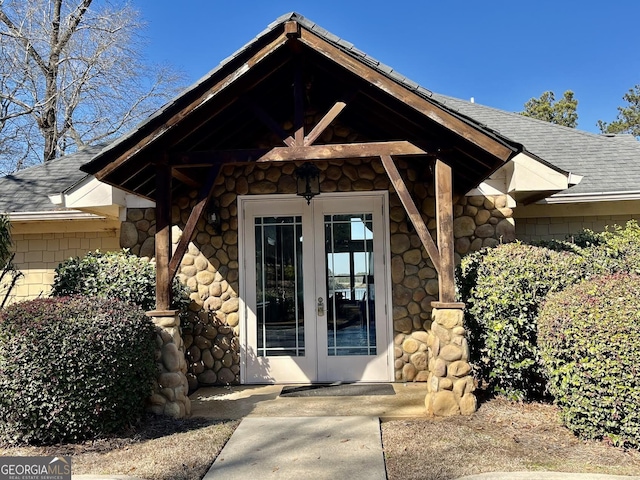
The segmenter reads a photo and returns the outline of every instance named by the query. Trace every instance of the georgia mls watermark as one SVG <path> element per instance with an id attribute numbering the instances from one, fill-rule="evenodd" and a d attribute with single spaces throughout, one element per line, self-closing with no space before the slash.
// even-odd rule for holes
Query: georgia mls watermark
<path id="1" fill-rule="evenodd" d="M 71 457 L 68 456 L 64 457 L 42 456 L 44 457 L 0 457 L 0 480 L 71 480 Z"/>

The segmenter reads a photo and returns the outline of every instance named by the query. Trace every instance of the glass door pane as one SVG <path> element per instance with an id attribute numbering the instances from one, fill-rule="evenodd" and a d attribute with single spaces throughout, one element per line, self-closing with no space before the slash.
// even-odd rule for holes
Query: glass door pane
<path id="1" fill-rule="evenodd" d="M 256 285 L 257 354 L 261 357 L 289 356 L 294 357 L 305 357 L 303 272 L 302 253 L 302 216 L 286 216 L 284 217 L 255 217 L 255 251 Z"/>
<path id="2" fill-rule="evenodd" d="M 326 273 L 326 285 L 328 297 L 327 312 L 327 356 L 377 355 L 375 313 L 373 242 L 372 214 L 339 214 L 324 216 Z"/>

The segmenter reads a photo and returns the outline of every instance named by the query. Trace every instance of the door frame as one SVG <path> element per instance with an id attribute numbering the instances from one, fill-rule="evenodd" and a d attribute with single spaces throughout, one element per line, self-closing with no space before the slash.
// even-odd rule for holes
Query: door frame
<path id="1" fill-rule="evenodd" d="M 389 191 L 368 191 L 366 192 L 346 192 L 322 193 L 322 197 L 341 198 L 347 199 L 355 197 L 382 197 L 382 207 L 383 257 L 384 271 L 380 274 L 385 280 L 384 296 L 385 314 L 381 327 L 385 328 L 387 336 L 387 344 L 379 347 L 386 349 L 386 354 L 388 377 L 387 381 L 395 381 L 394 367 L 392 286 L 391 267 L 389 201 Z M 247 292 L 246 275 L 247 260 L 246 251 L 246 235 L 254 232 L 245 232 L 245 206 L 251 202 L 266 202 L 276 200 L 302 199 L 296 194 L 272 194 L 270 195 L 241 195 L 237 196 L 238 214 L 238 253 L 239 275 L 239 309 L 240 319 L 239 323 L 240 357 L 240 384 L 246 384 L 247 360 L 248 325 L 246 296 Z"/>

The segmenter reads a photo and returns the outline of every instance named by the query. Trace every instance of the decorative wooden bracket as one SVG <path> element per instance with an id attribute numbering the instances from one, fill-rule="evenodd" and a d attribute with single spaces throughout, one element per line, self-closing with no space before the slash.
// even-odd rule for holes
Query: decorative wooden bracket
<path id="1" fill-rule="evenodd" d="M 436 207 L 437 236 L 438 246 L 436 246 L 427 227 L 410 194 L 407 187 L 390 155 L 381 155 L 382 163 L 414 227 L 438 274 L 439 286 L 439 301 L 445 303 L 453 303 L 455 299 L 455 255 L 453 229 L 452 171 L 450 166 L 436 158 L 435 173 Z"/>
<path id="2" fill-rule="evenodd" d="M 406 211 L 408 216 L 414 227 L 438 274 L 440 275 L 441 269 L 441 261 L 440 254 L 423 219 L 416 206 L 391 156 L 387 155 L 380 155 L 383 165 Z"/>
<path id="3" fill-rule="evenodd" d="M 199 220 L 202 216 L 210 200 L 213 190 L 213 186 L 220 170 L 220 165 L 215 165 L 210 168 L 208 176 L 206 181 L 201 188 L 198 197 L 198 202 L 191 211 L 182 234 L 175 251 L 171 257 L 168 268 L 169 270 L 169 282 L 172 282 L 179 268 L 181 262 L 195 233 L 196 227 Z"/>
<path id="4" fill-rule="evenodd" d="M 329 111 L 315 126 L 308 135 L 304 137 L 304 146 L 308 146 L 312 145 L 315 141 L 326 129 L 330 124 L 342 111 L 347 105 L 345 102 L 339 101 L 332 107 Z"/>

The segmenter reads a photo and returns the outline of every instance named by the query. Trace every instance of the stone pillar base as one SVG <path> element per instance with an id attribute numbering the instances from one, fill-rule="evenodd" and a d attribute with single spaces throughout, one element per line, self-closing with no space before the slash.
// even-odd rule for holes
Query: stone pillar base
<path id="1" fill-rule="evenodd" d="M 188 395 L 187 366 L 185 358 L 183 341 L 180 332 L 180 320 L 176 310 L 167 311 L 151 311 L 147 313 L 156 326 L 157 335 L 156 340 L 156 360 L 158 367 L 158 375 L 154 390 L 149 400 L 149 410 L 155 414 L 178 418 L 183 418 L 190 415 L 191 405 Z"/>
<path id="2" fill-rule="evenodd" d="M 465 336 L 466 332 L 463 326 L 464 303 L 450 303 L 432 302 L 432 324 L 428 344 L 428 365 L 429 375 L 425 403 L 428 414 L 438 416 L 469 415 L 475 412 L 477 408 L 477 400 L 473 393 L 475 386 L 471 373 L 471 368 L 468 362 L 469 356 L 469 349 Z"/>

